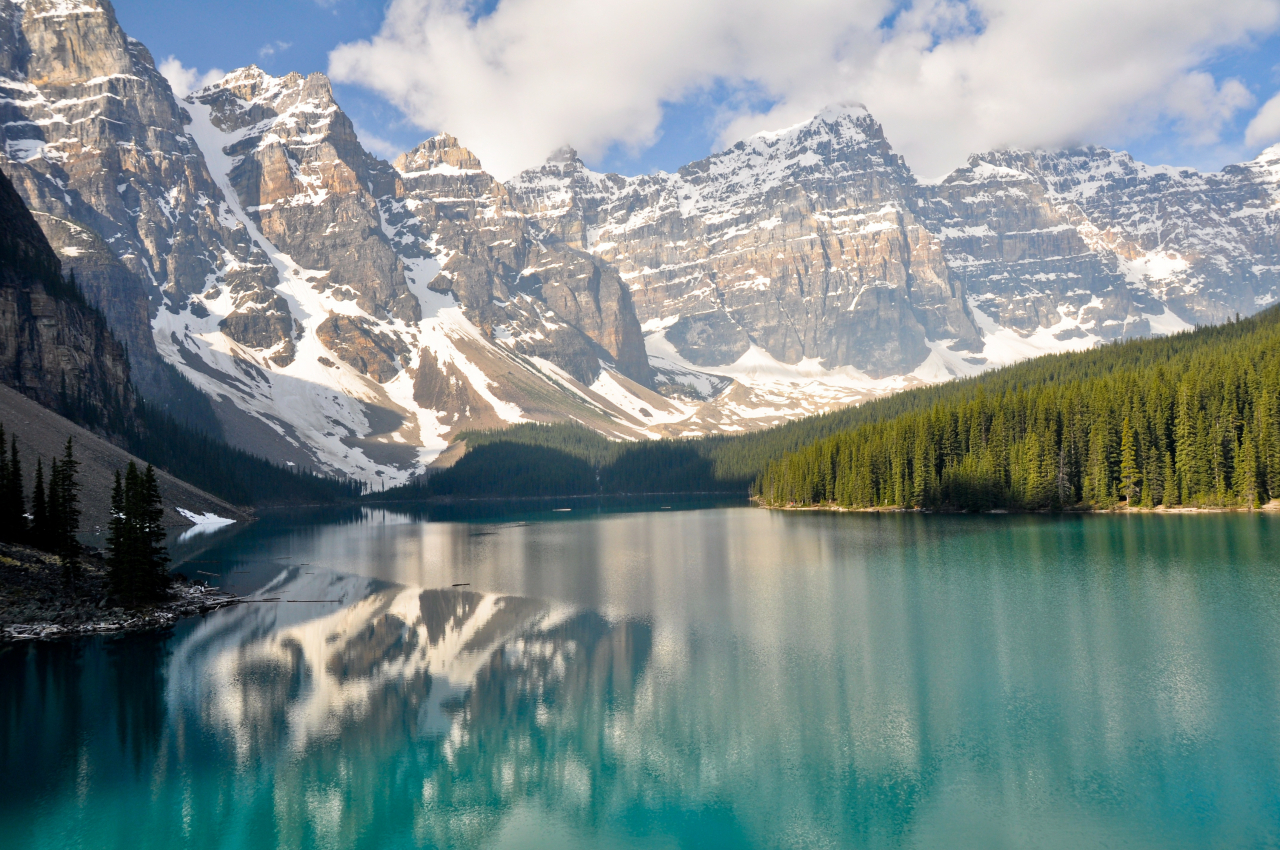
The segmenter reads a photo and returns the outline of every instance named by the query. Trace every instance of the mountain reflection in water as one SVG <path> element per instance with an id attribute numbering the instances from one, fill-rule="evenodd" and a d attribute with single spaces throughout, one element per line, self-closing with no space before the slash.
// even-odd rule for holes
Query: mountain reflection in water
<path id="1" fill-rule="evenodd" d="M 1280 522 L 1271 517 L 948 518 L 785 515 L 736 509 L 507 524 L 418 523 L 402 517 L 259 528 L 199 555 L 211 572 L 250 583 L 257 602 L 218 612 L 165 635 L 0 648 L 0 833 L 7 847 L 918 847 L 1267 846 L 1280 836 Z"/>

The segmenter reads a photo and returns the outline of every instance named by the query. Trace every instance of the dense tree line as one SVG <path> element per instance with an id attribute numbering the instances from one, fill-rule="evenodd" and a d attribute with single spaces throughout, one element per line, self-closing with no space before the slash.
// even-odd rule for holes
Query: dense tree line
<path id="1" fill-rule="evenodd" d="M 549 496 L 594 494 L 753 491 L 772 503 L 918 506 L 940 508 L 1110 506 L 1133 498 L 1133 504 L 1230 505 L 1261 501 L 1277 493 L 1274 418 L 1276 357 L 1280 309 L 1274 308 L 1248 319 L 1169 337 L 1126 342 L 1075 353 L 1046 356 L 971 378 L 907 391 L 855 407 L 790 422 L 765 431 L 682 440 L 615 442 L 576 424 L 526 425 L 460 434 L 468 453 L 453 467 L 414 485 L 378 494 L 380 498 Z"/>
<path id="2" fill-rule="evenodd" d="M 77 478 L 79 463 L 75 458 L 73 442 L 69 437 L 62 456 L 51 461 L 47 477 L 42 460 L 37 459 L 29 513 L 24 492 L 24 479 L 16 438 L 11 438 L 8 455 L 0 449 L 0 541 L 28 545 L 58 556 L 63 567 L 65 583 L 73 593 L 79 579 L 81 547 L 77 539 L 81 515 L 79 495 L 80 487 Z M 4 444 L 4 427 L 0 424 L 0 448 Z"/>
<path id="3" fill-rule="evenodd" d="M 10 439 L 8 452 L 0 451 L 0 542 L 26 545 L 58 556 L 63 568 L 63 581 L 67 591 L 75 595 L 80 578 L 82 547 L 78 540 L 81 516 L 78 475 L 80 463 L 75 459 L 73 442 L 69 437 L 61 458 L 52 458 L 47 476 L 43 460 L 37 457 L 29 512 L 16 437 Z M 161 499 L 155 470 L 150 464 L 141 472 L 131 460 L 124 475 L 116 472 L 107 545 L 109 578 L 113 597 L 131 604 L 159 597 L 170 584 Z M 4 426 L 0 423 L 0 450 L 5 440 Z"/>
<path id="4" fill-rule="evenodd" d="M 436 473 L 421 483 L 374 494 L 379 499 L 406 499 L 432 497 L 488 498 L 707 492 L 746 492 L 751 476 L 726 480 L 718 477 L 713 460 L 704 453 L 698 440 L 662 440 L 631 443 L 612 441 L 581 426 L 569 424 L 524 424 L 501 430 L 466 432 L 458 437 L 467 441 L 467 452 L 453 467 Z"/>
<path id="5" fill-rule="evenodd" d="M 966 510 L 1002 507 L 1035 510 L 1076 507 L 1109 508 L 1121 503 L 1131 506 L 1259 506 L 1280 493 L 1280 311 L 1273 309 L 1246 320 L 1167 338 L 1113 345 L 1082 355 L 1046 358 L 935 393 L 927 406 L 909 398 L 894 416 L 874 418 L 790 453 L 767 466 L 753 488 L 767 504 L 832 504 L 850 507 L 892 506 Z"/>
<path id="6" fill-rule="evenodd" d="M 176 420 L 164 410 L 143 402 L 138 405 L 136 425 L 126 433 L 127 447 L 131 453 L 162 470 L 233 504 L 250 505 L 333 503 L 358 498 L 365 489 L 361 482 L 334 478 L 309 471 L 282 466 L 250 453 L 230 446 L 217 437 L 196 430 Z"/>

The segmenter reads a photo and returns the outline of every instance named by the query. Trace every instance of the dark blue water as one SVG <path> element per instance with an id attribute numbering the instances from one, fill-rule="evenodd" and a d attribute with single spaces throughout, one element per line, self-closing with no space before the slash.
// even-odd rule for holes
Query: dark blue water
<path id="1" fill-rule="evenodd" d="M 573 512 L 526 512 L 463 522 L 377 510 L 268 517 L 250 528 L 183 542 L 184 570 L 264 600 L 184 623 L 167 635 L 0 648 L 0 845 L 7 847 L 468 847 L 497 848 L 724 847 L 1131 848 L 1270 847 L 1280 843 L 1280 518 L 1244 515 L 1047 517 L 781 514 L 748 508 L 594 514 L 579 504 Z"/>

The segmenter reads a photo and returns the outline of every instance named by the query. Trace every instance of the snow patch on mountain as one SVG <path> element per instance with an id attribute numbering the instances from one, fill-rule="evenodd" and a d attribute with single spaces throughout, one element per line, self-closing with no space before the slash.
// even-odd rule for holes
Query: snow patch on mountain
<path id="1" fill-rule="evenodd" d="M 315 333 L 330 313 L 365 316 L 352 301 L 340 301 L 316 292 L 307 281 L 325 275 L 323 270 L 305 269 L 267 240 L 241 205 L 229 177 L 235 163 L 224 149 L 248 136 L 249 130 L 226 134 L 214 127 L 209 106 L 192 97 L 185 104 L 193 120 L 188 130 L 198 144 L 233 217 L 268 255 L 281 280 L 275 291 L 287 300 L 292 317 L 303 325 L 295 361 L 283 367 L 227 337 L 218 327 L 218 320 L 230 313 L 228 301 L 210 305 L 227 310 L 222 316 L 194 317 L 189 306 L 177 315 L 161 309 L 153 323 L 157 348 L 199 388 L 212 396 L 225 398 L 288 440 L 311 449 L 322 464 L 363 480 L 382 480 L 390 484 L 404 483 L 416 469 L 396 469 L 376 462 L 360 449 L 345 444 L 342 437 L 363 436 L 372 430 L 362 402 L 376 405 L 383 399 L 368 379 L 340 360 L 328 366 L 319 360 L 328 354 Z M 419 458 L 427 463 L 444 445 L 423 449 Z M 196 368 L 191 358 L 198 357 L 207 368 Z"/>

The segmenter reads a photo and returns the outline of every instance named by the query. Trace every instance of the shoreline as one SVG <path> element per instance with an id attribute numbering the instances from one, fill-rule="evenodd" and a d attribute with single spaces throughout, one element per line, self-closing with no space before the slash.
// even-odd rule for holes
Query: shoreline
<path id="1" fill-rule="evenodd" d="M 389 499 L 381 500 L 364 497 L 352 504 L 361 505 L 425 504 L 438 506 L 477 503 L 551 501 L 560 500 L 592 500 L 622 498 L 695 497 L 725 497 L 744 498 L 751 500 L 750 496 L 740 491 L 657 492 L 526 496 L 477 496 L 473 497 L 429 496 L 401 499 Z"/>
<path id="2" fill-rule="evenodd" d="M 109 604 L 106 565 L 97 551 L 91 549 L 82 557 L 80 590 L 75 597 L 68 597 L 62 589 L 62 569 L 57 557 L 41 551 L 13 544 L 0 544 L 0 646 L 5 643 L 163 630 L 172 626 L 179 620 L 240 603 L 240 597 L 175 576 L 167 600 L 131 608 Z"/>
<path id="3" fill-rule="evenodd" d="M 795 505 L 772 505 L 761 502 L 758 497 L 751 497 L 750 501 L 757 507 L 767 510 L 788 511 L 811 511 L 841 513 L 913 513 L 935 515 L 1081 515 L 1126 514 L 1153 515 L 1241 513 L 1254 513 L 1259 514 L 1280 513 L 1280 499 L 1273 499 L 1263 507 L 1215 506 L 1171 507 L 1159 506 L 1151 508 L 1119 506 L 1103 509 L 1088 507 L 1071 507 L 1058 510 L 1029 510 L 1014 508 L 998 508 L 982 510 L 958 510 L 915 508 L 905 508 L 898 506 L 882 506 L 861 508 L 847 507 L 833 504 Z"/>

